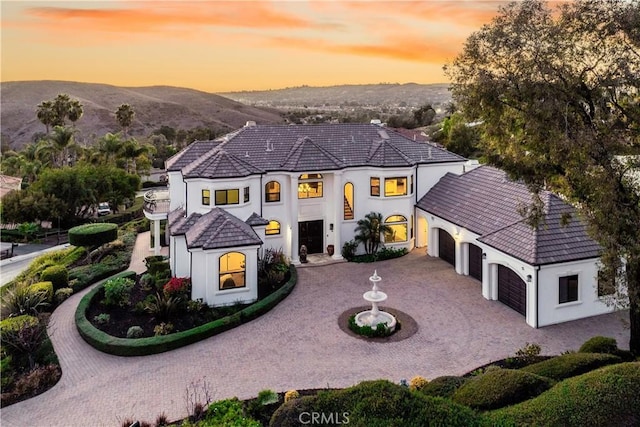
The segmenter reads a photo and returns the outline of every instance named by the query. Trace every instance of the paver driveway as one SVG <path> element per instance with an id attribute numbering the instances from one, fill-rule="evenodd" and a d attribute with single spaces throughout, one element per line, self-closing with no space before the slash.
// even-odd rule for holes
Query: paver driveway
<path id="1" fill-rule="evenodd" d="M 612 314 L 534 330 L 526 325 L 523 317 L 499 302 L 483 300 L 479 282 L 468 277 L 458 276 L 448 264 L 417 250 L 402 258 L 370 264 L 346 263 L 299 269 L 298 285 L 289 297 L 273 310 L 260 318 L 228 332 L 171 352 L 143 357 L 126 358 L 102 354 L 86 344 L 76 332 L 73 315 L 81 295 L 75 295 L 55 311 L 52 317 L 52 341 L 60 357 L 63 373 L 61 380 L 53 389 L 32 399 L 2 409 L 2 426 L 116 426 L 127 416 L 152 422 L 163 410 L 172 420 L 186 416 L 185 391 L 191 382 L 204 378 L 211 386 L 214 400 L 235 396 L 242 399 L 252 397 L 265 388 L 276 390 L 348 386 L 366 379 L 386 378 L 394 381 L 420 374 L 429 378 L 447 374 L 461 374 L 482 364 L 512 355 L 527 342 L 539 343 L 547 354 L 576 348 L 586 339 L 594 335 L 614 336 L 622 347 L 628 346 L 629 335 L 621 321 L 627 313 Z M 372 343 L 348 336 L 337 326 L 337 318 L 347 308 L 365 305 L 361 295 L 371 288 L 368 279 L 375 268 L 382 278 L 381 287 L 389 296 L 387 305 L 411 315 L 419 325 L 418 333 L 405 340 L 393 343 Z"/>

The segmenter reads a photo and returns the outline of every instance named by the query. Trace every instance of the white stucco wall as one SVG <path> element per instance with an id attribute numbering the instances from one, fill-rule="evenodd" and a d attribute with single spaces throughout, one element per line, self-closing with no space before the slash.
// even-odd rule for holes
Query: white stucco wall
<path id="1" fill-rule="evenodd" d="M 187 180 L 187 195 L 186 202 L 187 216 L 196 213 L 204 214 L 208 212 L 213 208 L 218 207 L 224 209 L 240 219 L 244 221 L 254 212 L 260 213 L 261 195 L 260 175 L 256 175 L 251 177 L 222 180 L 199 179 L 191 179 Z M 231 189 L 239 189 L 239 203 L 215 206 L 215 190 L 228 190 Z M 210 205 L 202 205 L 202 190 L 206 189 L 210 190 Z M 244 203 L 244 188 L 249 186 L 249 202 Z"/>
<path id="2" fill-rule="evenodd" d="M 168 182 L 168 186 L 170 201 L 170 212 L 180 207 L 185 205 L 186 201 L 185 199 L 186 195 L 186 183 L 183 181 L 181 172 L 177 171 L 171 171 L 167 173 Z"/>
<path id="3" fill-rule="evenodd" d="M 257 300 L 257 252 L 258 246 L 248 246 L 250 247 L 233 248 L 221 250 L 206 250 L 196 249 L 192 250 L 192 299 L 200 298 L 211 306 L 231 305 L 239 301 L 247 303 Z M 245 256 L 245 287 L 223 290 L 219 290 L 219 263 L 220 257 L 229 252 L 242 252 Z"/>
<path id="4" fill-rule="evenodd" d="M 177 236 L 171 236 L 169 241 L 170 253 L 170 264 L 173 277 L 191 277 L 191 265 L 190 254 L 187 249 L 186 243 L 186 239 L 184 235 Z"/>
<path id="5" fill-rule="evenodd" d="M 464 172 L 465 161 L 460 162 L 456 162 L 437 164 L 418 165 L 417 170 L 417 184 L 418 200 L 432 188 L 448 171 L 459 175 Z"/>
<path id="6" fill-rule="evenodd" d="M 538 272 L 539 312 L 539 327 L 606 313 L 614 311 L 615 307 L 610 307 L 605 304 L 603 299 L 597 297 L 597 276 L 598 268 L 596 259 L 589 259 L 575 262 L 542 266 Z M 578 301 L 559 304 L 559 277 L 568 276 L 578 274 Z"/>

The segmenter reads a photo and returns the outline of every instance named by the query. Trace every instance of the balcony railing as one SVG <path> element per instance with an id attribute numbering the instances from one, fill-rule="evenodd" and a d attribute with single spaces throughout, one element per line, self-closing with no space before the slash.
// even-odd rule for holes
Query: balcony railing
<path id="1" fill-rule="evenodd" d="M 151 214 L 157 214 L 168 213 L 170 205 L 169 190 L 148 190 L 144 195 L 144 202 L 143 209 L 147 212 Z"/>

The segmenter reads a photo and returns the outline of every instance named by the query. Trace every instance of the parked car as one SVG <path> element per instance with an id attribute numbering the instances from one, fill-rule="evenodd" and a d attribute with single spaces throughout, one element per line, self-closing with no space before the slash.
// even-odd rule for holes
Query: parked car
<path id="1" fill-rule="evenodd" d="M 103 216 L 111 214 L 112 211 L 111 210 L 109 203 L 105 202 L 101 202 L 100 204 L 99 202 L 98 211 L 97 209 L 98 216 Z"/>

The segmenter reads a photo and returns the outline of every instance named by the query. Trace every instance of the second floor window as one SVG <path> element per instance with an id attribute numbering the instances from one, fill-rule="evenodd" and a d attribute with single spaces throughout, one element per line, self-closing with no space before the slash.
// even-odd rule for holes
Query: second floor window
<path id="1" fill-rule="evenodd" d="M 304 174 L 299 177 L 300 181 L 298 185 L 298 199 L 313 198 L 319 198 L 323 197 L 323 181 L 308 181 L 306 180 L 318 179 L 322 179 L 322 174 Z"/>
<path id="2" fill-rule="evenodd" d="M 211 193 L 210 195 L 210 190 L 206 189 L 202 190 L 202 204 L 205 205 L 210 205 L 210 199 Z"/>
<path id="3" fill-rule="evenodd" d="M 379 197 L 380 195 L 380 178 L 376 177 L 371 177 L 370 180 L 370 195 L 373 196 Z"/>
<path id="4" fill-rule="evenodd" d="M 239 204 L 239 189 L 230 189 L 226 190 L 215 190 L 215 205 L 222 205 Z"/>
<path id="5" fill-rule="evenodd" d="M 280 184 L 276 181 L 270 181 L 265 184 L 265 202 L 280 202 Z"/>
<path id="6" fill-rule="evenodd" d="M 245 187 L 244 190 L 244 203 L 245 203 L 249 202 L 250 198 L 250 187 Z"/>
<path id="7" fill-rule="evenodd" d="M 394 177 L 392 178 L 385 178 L 385 197 L 407 195 L 407 177 Z"/>

